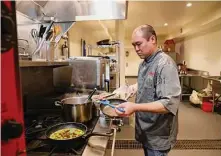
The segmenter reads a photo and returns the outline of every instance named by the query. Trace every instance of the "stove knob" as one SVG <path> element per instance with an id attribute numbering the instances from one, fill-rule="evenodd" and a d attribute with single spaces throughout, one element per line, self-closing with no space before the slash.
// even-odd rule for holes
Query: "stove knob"
<path id="1" fill-rule="evenodd" d="M 1 136 L 2 138 L 0 139 L 6 141 L 10 139 L 19 138 L 21 135 L 23 131 L 23 129 L 22 124 L 17 122 L 14 120 L 8 120 L 4 122 L 1 128 Z"/>

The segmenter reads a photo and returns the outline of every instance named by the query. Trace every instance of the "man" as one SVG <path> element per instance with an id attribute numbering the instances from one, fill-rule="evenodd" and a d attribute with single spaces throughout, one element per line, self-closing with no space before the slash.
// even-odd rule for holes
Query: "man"
<path id="1" fill-rule="evenodd" d="M 166 54 L 161 50 L 157 48 L 157 37 L 155 31 L 153 27 L 149 25 L 142 25 L 135 29 L 132 35 L 132 44 L 134 47 L 136 52 L 141 59 L 144 59 L 139 67 L 137 84 L 130 86 L 130 90 L 134 93 L 136 92 L 136 98 L 135 103 L 130 102 L 126 102 L 117 106 L 124 108 L 125 112 L 123 113 L 115 109 L 116 112 L 121 116 L 129 116 L 135 112 L 135 118 L 136 126 L 135 124 L 136 139 L 143 144 L 145 156 L 166 156 L 170 150 L 174 145 L 176 140 L 178 128 L 178 115 L 179 97 L 181 90 L 178 74 L 177 67 L 174 61 Z"/>

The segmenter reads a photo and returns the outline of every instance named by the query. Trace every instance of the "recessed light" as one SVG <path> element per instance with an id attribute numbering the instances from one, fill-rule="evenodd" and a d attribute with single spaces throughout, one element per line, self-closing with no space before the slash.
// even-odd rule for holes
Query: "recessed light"
<path id="1" fill-rule="evenodd" d="M 188 3 L 187 2 L 186 7 L 191 7 L 192 5 L 192 3 Z"/>
<path id="2" fill-rule="evenodd" d="M 168 26 L 168 23 L 164 23 L 164 26 Z"/>

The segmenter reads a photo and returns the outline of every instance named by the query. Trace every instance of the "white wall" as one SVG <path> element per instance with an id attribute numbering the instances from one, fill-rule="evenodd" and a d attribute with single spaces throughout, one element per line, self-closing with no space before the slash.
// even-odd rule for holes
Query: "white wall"
<path id="1" fill-rule="evenodd" d="M 136 53 L 133 46 L 131 44 L 131 40 L 126 40 L 125 43 L 125 52 L 128 51 L 129 51 L 129 55 L 130 56 L 126 57 L 125 61 L 126 65 L 125 70 L 125 76 L 137 76 L 138 72 L 138 68 L 141 61 L 142 62 L 143 60 L 139 58 L 139 57 Z M 164 38 L 158 38 L 158 45 L 163 45 L 164 41 L 165 41 Z"/>
<path id="2" fill-rule="evenodd" d="M 70 56 L 79 56 L 83 55 L 81 53 L 81 39 L 84 39 L 84 33 L 82 29 L 81 30 L 81 26 L 80 28 L 77 23 L 76 24 L 72 26 L 72 27 L 69 31 L 69 33 L 68 31 L 69 36 Z"/>
<path id="3" fill-rule="evenodd" d="M 183 41 L 176 44 L 176 49 L 180 49 L 180 54 L 178 59 L 181 61 L 184 60 L 186 61 L 188 68 L 190 68 L 200 70 L 207 71 L 212 75 L 219 75 L 221 70 L 221 27 L 220 27 L 215 31 L 211 32 L 211 31 L 207 33 L 202 35 L 189 38 L 187 38 Z M 211 29 L 209 30 L 213 30 L 215 29 Z"/>
<path id="4" fill-rule="evenodd" d="M 31 24 L 32 23 L 34 23 L 34 21 L 33 21 L 22 14 L 18 12 L 16 12 L 17 28 L 17 33 L 18 39 L 23 39 L 28 40 L 29 46 L 30 47 L 28 47 L 26 52 L 31 53 L 36 49 L 36 44 L 34 40 L 31 35 L 31 29 L 37 29 L 37 30 L 39 29 L 39 25 L 37 24 Z M 26 42 L 19 40 L 18 41 L 18 45 L 25 48 L 27 44 L 26 43 Z M 23 53 L 25 51 L 19 48 L 19 52 Z M 29 25 L 28 23 L 29 23 L 30 23 Z"/>
<path id="5" fill-rule="evenodd" d="M 129 52 L 129 56 L 127 57 L 126 57 L 125 61 L 126 65 L 125 70 L 125 76 L 137 76 L 138 72 L 138 68 L 141 61 L 142 61 L 136 53 L 134 49 L 135 48 L 124 48 L 126 49 L 124 50 Z"/>
<path id="6" fill-rule="evenodd" d="M 70 56 L 82 56 L 81 51 L 81 39 L 85 40 L 87 46 L 89 44 L 92 45 L 96 45 L 96 42 L 100 40 L 99 39 L 96 35 L 93 34 L 96 34 L 89 30 L 91 29 L 86 29 L 81 26 L 82 25 L 77 23 L 79 22 L 76 22 L 76 24 L 72 26 L 68 33 L 69 33 L 69 40 L 70 52 Z M 96 53 L 97 49 L 93 49 L 93 53 Z"/>

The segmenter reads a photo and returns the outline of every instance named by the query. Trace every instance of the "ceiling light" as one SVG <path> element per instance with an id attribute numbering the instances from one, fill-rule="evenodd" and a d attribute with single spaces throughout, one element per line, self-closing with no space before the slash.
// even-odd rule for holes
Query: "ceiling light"
<path id="1" fill-rule="evenodd" d="M 192 3 L 187 3 L 186 5 L 187 7 L 191 7 L 192 5 Z"/>
<path id="2" fill-rule="evenodd" d="M 164 26 L 168 26 L 168 23 L 164 23 Z"/>

